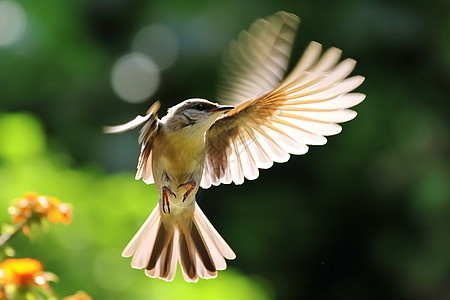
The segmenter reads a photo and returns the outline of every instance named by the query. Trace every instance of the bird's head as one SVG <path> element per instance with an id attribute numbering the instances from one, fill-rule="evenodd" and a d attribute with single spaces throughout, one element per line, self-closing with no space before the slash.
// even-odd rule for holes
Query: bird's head
<path id="1" fill-rule="evenodd" d="M 185 128 L 190 128 L 203 133 L 206 132 L 219 116 L 229 111 L 235 107 L 231 106 L 221 105 L 202 99 L 190 99 L 182 102 L 168 110 L 168 114 L 162 120 L 168 127 L 174 130 L 177 130 Z"/>

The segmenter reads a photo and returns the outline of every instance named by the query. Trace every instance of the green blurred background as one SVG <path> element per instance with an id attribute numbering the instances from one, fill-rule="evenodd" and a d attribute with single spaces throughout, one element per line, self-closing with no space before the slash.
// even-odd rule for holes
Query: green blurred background
<path id="1" fill-rule="evenodd" d="M 450 153 L 449 122 L 450 68 L 450 3 L 445 0 L 413 1 L 286 1 L 196 1 L 80 0 L 12 1 L 0 0 L 0 222 L 10 222 L 7 208 L 11 200 L 31 191 L 59 198 L 74 205 L 74 220 L 69 226 L 51 224 L 48 234 L 41 234 L 31 242 L 19 235 L 13 242 L 18 256 L 42 259 L 46 270 L 57 274 L 61 282 L 51 285 L 60 297 L 82 290 L 99 299 L 450 299 Z M 101 126 L 123 123 L 144 112 L 156 100 L 162 100 L 163 111 L 186 98 L 199 97 L 214 100 L 221 54 L 231 40 L 256 19 L 275 13 L 278 9 L 296 13 L 302 19 L 293 55 L 293 64 L 310 40 L 343 49 L 343 57 L 354 57 L 358 62 L 354 73 L 364 75 L 367 79 L 358 90 L 367 94 L 367 99 L 357 107 L 358 117 L 344 126 L 341 135 L 330 137 L 327 146 L 312 147 L 306 155 L 293 157 L 289 162 L 261 171 L 259 179 L 240 186 L 229 185 L 198 192 L 198 202 L 211 221 L 236 252 L 237 258 L 215 279 L 192 284 L 183 283 L 180 272 L 173 283 L 147 278 L 142 270 L 130 269 L 130 260 L 119 256 L 123 248 L 151 211 L 158 199 L 155 188 L 133 179 L 140 147 L 137 143 L 138 130 L 120 135 L 102 135 Z"/>

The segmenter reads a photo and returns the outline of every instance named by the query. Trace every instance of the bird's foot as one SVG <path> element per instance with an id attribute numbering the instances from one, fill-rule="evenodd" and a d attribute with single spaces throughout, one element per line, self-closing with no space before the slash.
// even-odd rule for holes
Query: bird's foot
<path id="1" fill-rule="evenodd" d="M 170 210 L 169 199 L 169 194 L 175 197 L 176 199 L 176 194 L 171 191 L 167 186 L 163 186 L 162 191 L 162 208 L 164 213 L 166 213 L 165 207 L 167 204 L 167 209 L 169 214 L 170 214 Z"/>
<path id="2" fill-rule="evenodd" d="M 184 202 L 186 198 L 190 195 L 197 185 L 195 181 L 190 181 L 179 185 L 177 188 L 178 190 L 181 187 L 186 188 L 187 190 L 184 195 L 183 198 L 183 202 Z"/>

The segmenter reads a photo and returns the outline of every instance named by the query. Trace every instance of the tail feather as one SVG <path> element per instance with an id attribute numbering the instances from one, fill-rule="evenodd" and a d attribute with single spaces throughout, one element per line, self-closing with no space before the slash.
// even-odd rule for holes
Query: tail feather
<path id="1" fill-rule="evenodd" d="M 200 232 L 200 234 L 203 238 L 203 240 L 206 245 L 213 262 L 214 262 L 215 268 L 218 270 L 222 270 L 226 269 L 226 262 L 224 257 L 207 231 L 203 226 L 198 223 L 200 222 L 194 218 L 195 224 L 198 229 Z"/>
<path id="2" fill-rule="evenodd" d="M 199 226 L 204 229 L 213 242 L 216 247 L 224 257 L 230 260 L 237 258 L 233 251 L 225 241 L 216 230 L 207 218 L 198 205 L 195 202 L 194 220 Z"/>
<path id="3" fill-rule="evenodd" d="M 148 259 L 149 263 L 145 268 L 145 274 L 150 277 L 155 278 L 160 278 L 167 281 L 171 281 L 174 279 L 176 272 L 176 265 L 178 254 L 174 241 L 178 238 L 177 231 L 174 231 L 174 233 L 160 253 L 159 258 L 158 256 L 154 265 L 150 265 L 152 258 L 154 252 L 152 252 L 147 249 L 147 256 L 151 258 Z"/>
<path id="4" fill-rule="evenodd" d="M 150 228 L 155 228 L 154 224 L 159 222 L 158 218 L 160 218 L 159 209 L 159 203 L 158 203 L 155 208 L 145 222 L 138 231 L 122 252 L 122 256 L 125 257 L 130 257 L 134 255 L 137 249 L 141 244 L 144 235 L 147 235 Z"/>
<path id="5" fill-rule="evenodd" d="M 202 264 L 206 269 L 207 270 L 211 272 L 216 272 L 216 268 L 210 253 L 207 248 L 207 246 L 205 242 L 200 235 L 199 230 L 198 232 L 197 226 L 192 226 L 190 235 L 194 245 L 199 255 L 198 256 L 201 260 Z"/>
<path id="6" fill-rule="evenodd" d="M 174 249 L 174 240 L 172 237 L 169 242 L 167 246 L 166 256 L 164 260 L 163 268 L 161 272 L 161 276 L 162 278 L 166 278 L 169 276 L 173 261 L 174 253 L 172 252 L 174 252 L 173 247 Z M 176 259 L 174 267 L 176 268 Z M 175 274 L 175 273 L 176 272 L 172 273 Z"/>
<path id="7" fill-rule="evenodd" d="M 121 256 L 128 257 L 133 256 L 131 264 L 133 268 L 141 269 L 145 268 L 145 274 L 150 277 L 171 281 L 175 278 L 177 260 L 179 260 L 184 279 L 190 282 L 196 282 L 199 277 L 207 279 L 217 277 L 217 270 L 224 270 L 226 266 L 225 258 L 230 259 L 234 259 L 236 255 L 214 228 L 200 209 L 196 203 L 191 223 L 186 226 L 181 227 L 177 225 L 169 226 L 165 226 L 162 221 L 158 204 L 140 229 L 126 247 Z"/>
<path id="8" fill-rule="evenodd" d="M 150 258 L 146 267 L 146 269 L 150 270 L 155 268 L 157 261 L 160 265 L 166 255 L 167 256 L 167 252 L 171 252 L 171 249 L 167 245 L 172 243 L 172 239 L 171 235 L 162 224 L 159 224 L 159 227 Z M 144 252 L 147 249 L 143 249 Z"/>
<path id="9" fill-rule="evenodd" d="M 131 264 L 132 268 L 140 269 L 144 268 L 149 264 L 150 254 L 147 249 L 153 249 L 155 243 L 155 239 L 159 229 L 160 225 L 160 220 L 161 218 L 159 213 L 155 220 L 144 234 L 140 237 L 138 246 L 133 256 Z"/>
<path id="10" fill-rule="evenodd" d="M 192 252 L 193 248 L 189 246 L 186 235 L 181 234 L 179 244 L 180 263 L 184 279 L 189 282 L 194 282 L 198 280 L 195 263 L 195 253 Z M 194 259 L 191 258 L 194 257 Z"/>

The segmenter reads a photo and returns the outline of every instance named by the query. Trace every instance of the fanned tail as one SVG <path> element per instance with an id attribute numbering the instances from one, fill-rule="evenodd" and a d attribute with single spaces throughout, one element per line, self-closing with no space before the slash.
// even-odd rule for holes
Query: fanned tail
<path id="1" fill-rule="evenodd" d="M 150 277 L 163 279 L 167 281 L 171 281 L 175 278 L 177 260 L 179 260 L 184 279 L 189 282 L 196 282 L 199 277 L 206 279 L 215 278 L 218 270 L 223 270 L 227 267 L 225 259 L 234 259 L 235 255 L 233 251 L 215 229 L 195 202 L 195 209 L 191 218 L 188 222 L 182 225 L 171 223 L 165 224 L 161 219 L 159 203 L 157 205 L 148 218 L 123 251 L 122 256 L 127 257 L 133 256 L 131 264 L 132 268 L 140 269 L 145 268 L 145 274 Z"/>

